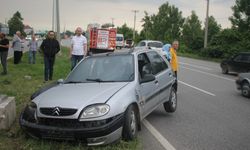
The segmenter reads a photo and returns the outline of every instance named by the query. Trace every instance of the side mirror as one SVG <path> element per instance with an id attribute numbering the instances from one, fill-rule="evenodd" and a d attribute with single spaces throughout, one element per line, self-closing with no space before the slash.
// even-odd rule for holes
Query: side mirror
<path id="1" fill-rule="evenodd" d="M 140 83 L 144 83 L 154 81 L 155 80 L 155 76 L 151 74 L 145 74 L 143 78 L 141 79 Z"/>
<path id="2" fill-rule="evenodd" d="M 64 80 L 62 79 L 58 79 L 57 82 L 59 84 L 63 84 L 64 82 Z"/>

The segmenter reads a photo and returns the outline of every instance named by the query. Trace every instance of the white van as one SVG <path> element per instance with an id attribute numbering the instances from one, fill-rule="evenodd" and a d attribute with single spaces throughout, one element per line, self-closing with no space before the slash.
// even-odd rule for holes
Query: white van
<path id="1" fill-rule="evenodd" d="M 120 48 L 118 49 L 120 49 L 124 47 L 124 38 L 123 34 L 116 34 L 116 49 Z"/>

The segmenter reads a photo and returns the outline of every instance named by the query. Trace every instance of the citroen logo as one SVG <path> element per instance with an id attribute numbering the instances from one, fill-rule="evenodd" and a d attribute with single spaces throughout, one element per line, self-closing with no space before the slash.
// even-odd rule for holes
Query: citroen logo
<path id="1" fill-rule="evenodd" d="M 59 107 L 55 107 L 52 111 L 52 115 L 55 116 L 59 116 L 60 114 L 60 108 Z"/>

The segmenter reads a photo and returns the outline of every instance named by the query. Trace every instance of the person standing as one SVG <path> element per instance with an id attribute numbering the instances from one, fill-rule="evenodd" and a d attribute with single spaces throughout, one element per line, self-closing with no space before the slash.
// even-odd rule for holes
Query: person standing
<path id="1" fill-rule="evenodd" d="M 55 35 L 54 31 L 49 31 L 47 35 L 47 38 L 44 40 L 43 41 L 40 47 L 42 54 L 43 52 L 44 62 L 44 82 L 47 82 L 48 80 L 52 80 L 53 74 L 53 68 L 55 60 L 55 58 L 56 54 L 60 51 L 60 47 L 59 42 L 55 39 Z"/>
<path id="2" fill-rule="evenodd" d="M 170 61 L 171 66 L 174 73 L 174 75 L 177 79 L 178 64 L 177 52 L 179 45 L 179 43 L 176 39 L 174 42 L 173 40 L 172 47 L 170 49 L 171 60 Z"/>
<path id="3" fill-rule="evenodd" d="M 36 52 L 38 48 L 38 41 L 37 43 L 36 39 L 34 35 L 32 35 L 32 39 L 29 43 L 28 45 L 29 47 L 29 64 L 35 64 L 36 60 Z"/>
<path id="4" fill-rule="evenodd" d="M 19 31 L 18 30 L 14 36 L 13 40 L 12 47 L 14 51 L 14 64 L 16 64 L 20 63 L 20 62 L 22 55 L 22 49 L 21 36 L 21 32 Z"/>
<path id="5" fill-rule="evenodd" d="M 7 61 L 8 53 L 9 45 L 9 41 L 6 37 L 4 33 L 0 33 L 0 56 L 1 62 L 3 69 L 3 73 L 2 71 L 1 75 L 6 75 L 7 73 Z"/>
<path id="6" fill-rule="evenodd" d="M 72 38 L 70 51 L 71 61 L 71 70 L 75 69 L 74 68 L 77 64 L 78 63 L 87 55 L 87 41 L 86 37 L 82 35 L 83 32 L 81 28 L 79 27 L 78 26 L 75 32 L 77 34 Z"/>

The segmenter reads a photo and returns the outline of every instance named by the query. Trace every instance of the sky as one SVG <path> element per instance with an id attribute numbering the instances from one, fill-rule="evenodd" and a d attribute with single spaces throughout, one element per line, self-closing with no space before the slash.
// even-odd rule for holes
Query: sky
<path id="1" fill-rule="evenodd" d="M 140 11 L 136 15 L 136 30 L 140 31 L 142 29 L 141 25 L 142 25 L 141 19 L 145 16 L 144 11 L 146 11 L 151 15 L 158 13 L 158 8 L 163 4 L 167 2 L 171 5 L 173 5 L 179 9 L 182 13 L 183 17 L 187 17 L 191 15 L 191 11 L 194 10 L 202 22 L 203 26 L 206 14 L 206 6 L 207 0 L 59 0 L 60 14 L 60 21 L 61 31 L 66 30 L 74 31 L 78 26 L 86 30 L 88 23 L 97 23 L 102 24 L 107 23 L 111 23 L 113 17 L 113 22 L 115 26 L 122 26 L 125 22 L 129 27 L 133 28 L 134 24 L 134 14 L 131 10 L 136 10 Z M 48 30 L 52 29 L 52 16 L 53 0 L 1 0 L 0 13 L 0 22 L 4 23 L 10 19 L 16 11 L 19 11 L 24 19 L 22 23 L 29 25 L 35 29 L 36 31 L 41 30 Z M 231 7 L 235 4 L 235 0 L 210 0 L 209 16 L 210 15 L 214 16 L 218 23 L 224 28 L 231 28 L 231 23 L 228 19 L 233 14 Z"/>

